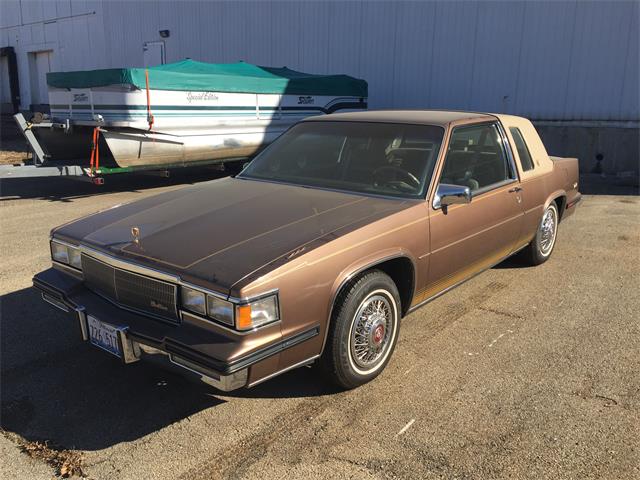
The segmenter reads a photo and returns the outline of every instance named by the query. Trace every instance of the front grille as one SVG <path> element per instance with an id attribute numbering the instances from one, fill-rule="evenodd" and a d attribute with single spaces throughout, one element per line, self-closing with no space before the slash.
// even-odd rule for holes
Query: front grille
<path id="1" fill-rule="evenodd" d="M 114 268 L 111 266 L 83 254 L 81 257 L 84 280 L 86 285 L 96 292 L 115 300 L 116 296 L 114 278 Z"/>
<path id="2" fill-rule="evenodd" d="M 117 304 L 130 309 L 175 322 L 178 320 L 176 304 L 177 294 L 177 285 L 114 267 L 82 253 L 82 267 L 85 284 L 92 290 Z"/>

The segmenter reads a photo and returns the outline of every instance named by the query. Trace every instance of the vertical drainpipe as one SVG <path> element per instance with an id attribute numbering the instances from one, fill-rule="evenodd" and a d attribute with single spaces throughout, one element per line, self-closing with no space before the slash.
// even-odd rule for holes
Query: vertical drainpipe
<path id="1" fill-rule="evenodd" d="M 16 56 L 14 48 L 9 46 L 0 48 L 0 56 L 6 56 L 8 60 L 8 67 L 10 91 L 14 114 L 19 112 L 20 104 L 20 95 L 17 62 Z"/>

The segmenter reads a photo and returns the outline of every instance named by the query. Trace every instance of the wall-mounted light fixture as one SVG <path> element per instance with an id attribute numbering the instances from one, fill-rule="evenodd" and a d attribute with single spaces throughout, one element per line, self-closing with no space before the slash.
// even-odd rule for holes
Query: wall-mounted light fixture
<path id="1" fill-rule="evenodd" d="M 168 38 L 170 35 L 170 30 L 166 29 L 167 30 L 160 30 L 159 33 L 160 37 L 163 38 Z"/>

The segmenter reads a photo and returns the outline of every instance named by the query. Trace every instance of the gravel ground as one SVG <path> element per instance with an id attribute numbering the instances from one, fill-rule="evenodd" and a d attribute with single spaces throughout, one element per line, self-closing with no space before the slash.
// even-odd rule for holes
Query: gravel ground
<path id="1" fill-rule="evenodd" d="M 0 165 L 9 164 L 20 164 L 25 162 L 29 156 L 26 141 L 14 125 L 11 125 L 7 119 L 3 115 L 0 125 Z"/>
<path id="2" fill-rule="evenodd" d="M 27 151 L 27 146 L 25 141 L 20 139 L 13 139 L 11 140 L 5 140 L 0 143 L 0 165 L 22 164 L 29 160 L 29 155 Z"/>
<path id="3" fill-rule="evenodd" d="M 311 368 L 296 370 L 255 388 L 224 395 L 149 364 L 122 365 L 108 355 L 81 342 L 76 323 L 41 301 L 31 285 L 31 275 L 49 266 L 47 238 L 50 227 L 109 206 L 180 186 L 146 178 L 142 189 L 132 179 L 97 189 L 91 185 L 49 179 L 2 187 L 0 206 L 1 402 L 0 468 L 3 478 L 50 479 L 69 457 L 84 475 L 94 479 L 227 478 L 257 479 L 286 478 L 325 479 L 396 478 L 447 479 L 523 478 L 640 479 L 640 288 L 640 199 L 636 196 L 586 195 L 575 216 L 562 223 L 554 256 L 541 267 L 525 268 L 513 259 L 491 269 L 405 318 L 393 361 L 376 381 L 351 392 L 337 392 L 320 381 Z"/>

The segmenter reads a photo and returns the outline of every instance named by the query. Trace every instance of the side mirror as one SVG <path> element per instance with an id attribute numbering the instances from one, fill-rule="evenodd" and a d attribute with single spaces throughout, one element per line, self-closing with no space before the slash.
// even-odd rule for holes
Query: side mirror
<path id="1" fill-rule="evenodd" d="M 472 193 L 470 188 L 462 185 L 440 184 L 438 187 L 433 203 L 434 209 L 442 208 L 445 213 L 447 206 L 457 204 L 467 204 L 471 202 L 472 198 Z"/>

